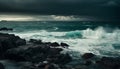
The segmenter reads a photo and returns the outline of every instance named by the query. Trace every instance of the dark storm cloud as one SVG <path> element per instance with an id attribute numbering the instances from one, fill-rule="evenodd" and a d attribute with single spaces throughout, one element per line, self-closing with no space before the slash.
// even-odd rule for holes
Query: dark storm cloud
<path id="1" fill-rule="evenodd" d="M 46 14 L 62 15 L 75 15 L 88 16 L 92 16 L 104 18 L 119 18 L 119 14 L 120 2 L 119 0 L 0 0 L 0 12 L 6 12 L 10 13 L 11 12 L 16 13 L 20 13 L 35 14 L 44 14 L 48 15 Z"/>

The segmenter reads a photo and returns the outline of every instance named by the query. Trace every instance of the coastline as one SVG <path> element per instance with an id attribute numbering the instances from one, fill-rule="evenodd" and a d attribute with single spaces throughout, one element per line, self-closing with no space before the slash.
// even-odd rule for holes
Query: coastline
<path id="1" fill-rule="evenodd" d="M 0 45 L 1 55 L 0 59 L 3 60 L 9 60 L 17 63 L 20 64 L 20 69 L 40 69 L 38 68 L 47 69 L 51 69 L 52 66 L 52 69 L 94 69 L 101 69 L 99 68 L 106 69 L 119 69 L 120 67 L 120 57 L 101 57 L 101 58 L 96 55 L 91 53 L 87 53 L 83 54 L 79 60 L 75 63 L 74 59 L 69 55 L 71 54 L 65 53 L 60 53 L 65 49 L 69 49 L 69 44 L 63 43 L 60 44 L 56 42 L 42 42 L 42 40 L 38 40 L 32 39 L 28 42 L 24 39 L 22 39 L 18 36 L 16 36 L 13 34 L 6 34 L 0 33 Z"/>

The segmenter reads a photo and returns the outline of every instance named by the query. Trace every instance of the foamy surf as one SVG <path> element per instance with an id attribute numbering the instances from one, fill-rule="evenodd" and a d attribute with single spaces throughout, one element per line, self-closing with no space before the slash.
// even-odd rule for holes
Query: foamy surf
<path id="1" fill-rule="evenodd" d="M 22 38 L 27 39 L 25 40 L 34 39 L 40 39 L 44 41 L 45 42 L 57 42 L 59 43 L 64 42 L 69 44 L 70 46 L 68 51 L 68 49 L 64 51 L 71 53 L 71 56 L 80 58 L 80 54 L 86 53 L 89 52 L 93 53 L 97 55 L 104 56 L 102 55 L 107 56 L 120 56 L 120 48 L 119 50 L 120 44 L 120 30 L 118 29 L 113 30 L 113 32 L 107 32 L 107 30 L 106 29 L 102 27 L 99 27 L 93 30 L 89 28 L 85 30 L 67 31 L 69 32 L 49 32 L 45 30 L 29 31 L 23 32 L 17 33 L 19 32 L 10 32 L 10 34 L 14 34 L 21 37 Z M 117 46 L 115 49 L 114 45 L 117 44 Z"/>

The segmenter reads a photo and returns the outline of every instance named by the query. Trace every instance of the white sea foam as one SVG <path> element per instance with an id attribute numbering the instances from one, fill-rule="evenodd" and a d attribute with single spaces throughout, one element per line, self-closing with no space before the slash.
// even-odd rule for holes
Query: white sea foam
<path id="1" fill-rule="evenodd" d="M 91 52 L 96 54 L 99 55 L 105 55 L 110 56 L 108 55 L 112 56 L 112 55 L 116 56 L 120 56 L 120 50 L 118 49 L 117 51 L 113 46 L 113 44 L 118 44 L 119 48 L 120 47 L 120 31 L 119 29 L 113 30 L 115 31 L 108 33 L 110 32 L 108 32 L 102 27 L 100 27 L 94 30 L 90 29 L 89 28 L 85 30 L 81 30 L 65 32 L 49 32 L 44 30 L 32 31 L 18 33 L 17 31 L 17 33 L 15 32 L 13 33 L 21 37 L 22 38 L 24 38 L 28 40 L 32 38 L 35 39 L 40 39 L 46 42 L 59 42 L 57 43 L 63 42 L 68 43 L 70 46 L 69 50 L 65 50 L 68 51 L 69 51 L 69 54 L 70 52 L 72 56 L 79 56 L 79 55 L 87 52 Z M 68 38 L 65 38 L 66 37 Z"/>

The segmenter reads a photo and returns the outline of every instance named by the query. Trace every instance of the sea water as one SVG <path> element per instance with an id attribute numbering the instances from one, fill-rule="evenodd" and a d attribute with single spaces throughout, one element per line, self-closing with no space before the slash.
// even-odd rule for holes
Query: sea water
<path id="1" fill-rule="evenodd" d="M 23 38 L 27 40 L 32 39 L 39 39 L 45 42 L 57 42 L 59 43 L 64 42 L 70 45 L 69 50 L 69 52 L 78 52 L 78 54 L 82 54 L 87 52 L 91 52 L 97 55 L 117 56 L 120 56 L 120 28 L 119 30 L 120 25 L 113 22 L 114 23 L 106 22 L 92 22 L 74 21 L 31 21 L 19 22 L 16 21 L 12 22 L 1 22 L 0 24 L 0 28 L 5 27 L 12 28 L 15 30 L 11 31 L 0 31 L 6 33 L 14 34 Z M 75 53 L 74 53 L 70 55 L 75 55 Z"/>
<path id="2" fill-rule="evenodd" d="M 15 34 L 15 35 L 19 36 L 24 39 L 28 40 L 31 39 L 35 39 L 42 40 L 44 42 L 56 42 L 60 43 L 63 42 L 68 44 L 69 45 L 70 45 L 69 49 L 64 49 L 63 53 L 68 53 L 75 59 L 79 59 L 81 54 L 88 53 L 93 53 L 99 56 L 113 56 L 115 57 L 120 56 L 120 24 L 118 24 L 114 22 L 92 22 L 86 21 L 88 22 L 80 21 L 31 21 L 19 22 L 15 21 L 13 22 L 1 22 L 0 24 L 0 28 L 5 27 L 12 28 L 15 30 L 11 31 L 0 31 L 3 33 Z"/>

